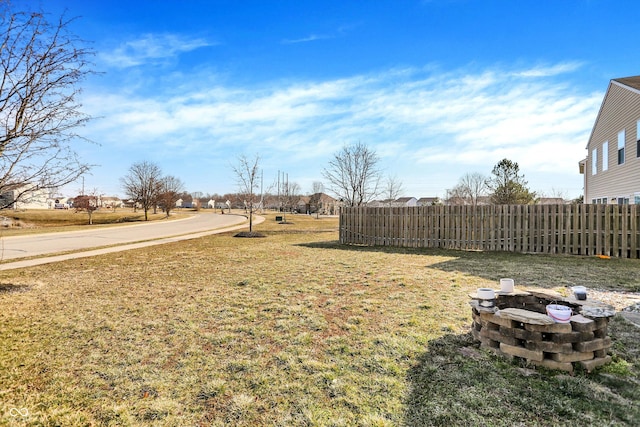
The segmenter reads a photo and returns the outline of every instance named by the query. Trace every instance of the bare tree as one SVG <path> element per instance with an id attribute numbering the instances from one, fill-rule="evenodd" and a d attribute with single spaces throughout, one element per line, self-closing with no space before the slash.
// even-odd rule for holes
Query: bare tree
<path id="1" fill-rule="evenodd" d="M 238 198 L 238 195 L 233 193 L 227 193 L 221 197 L 221 201 L 225 201 L 222 204 L 221 212 L 224 213 L 224 207 L 226 206 L 228 210 L 228 213 L 231 213 L 231 207 Z"/>
<path id="2" fill-rule="evenodd" d="M 452 205 L 466 205 L 468 201 L 465 191 L 459 183 L 451 189 L 446 189 L 446 200 L 447 204 Z"/>
<path id="3" fill-rule="evenodd" d="M 318 181 L 314 181 L 312 184 L 312 194 L 314 194 L 323 193 L 325 189 L 324 190 L 324 185 L 322 182 Z"/>
<path id="4" fill-rule="evenodd" d="M 477 206 L 480 198 L 488 195 L 488 184 L 489 178 L 478 172 L 474 172 L 472 173 L 467 173 L 461 177 L 456 185 L 451 189 L 447 189 L 447 203 L 454 205 L 468 205 Z"/>
<path id="5" fill-rule="evenodd" d="M 202 204 L 202 202 L 203 192 L 199 191 L 196 191 L 191 194 L 193 203 L 193 207 L 196 211 L 200 211 Z"/>
<path id="6" fill-rule="evenodd" d="M 563 204 L 567 200 L 569 200 L 569 196 L 565 190 L 552 187 L 550 193 L 542 192 L 536 192 L 536 197 L 535 204 L 542 203 L 550 203 L 554 204 L 558 203 Z"/>
<path id="7" fill-rule="evenodd" d="M 291 212 L 298 203 L 300 199 L 300 187 L 298 183 L 292 182 L 287 181 L 281 188 L 281 196 L 285 212 Z"/>
<path id="8" fill-rule="evenodd" d="M 181 180 L 173 176 L 166 176 L 162 178 L 161 177 L 159 193 L 157 197 L 158 204 L 164 211 L 167 217 L 170 217 L 170 212 L 174 209 L 184 190 L 184 185 Z"/>
<path id="9" fill-rule="evenodd" d="M 125 192 L 135 203 L 139 204 L 144 211 L 145 217 L 145 221 L 148 220 L 148 212 L 157 202 L 157 198 L 160 192 L 162 175 L 160 168 L 156 164 L 145 161 L 131 165 L 128 174 L 120 179 L 122 187 Z"/>
<path id="10" fill-rule="evenodd" d="M 464 194 L 472 206 L 477 206 L 480 198 L 488 194 L 488 188 L 487 183 L 489 178 L 478 172 L 474 172 L 472 173 L 467 173 L 460 178 L 459 184 Z"/>
<path id="11" fill-rule="evenodd" d="M 404 190 L 402 182 L 398 179 L 397 175 L 392 175 L 394 176 L 389 175 L 386 180 L 385 185 L 384 192 L 384 196 L 388 201 L 390 206 L 394 200 L 398 199 Z"/>
<path id="12" fill-rule="evenodd" d="M 86 211 L 88 215 L 89 225 L 93 224 L 92 220 L 92 216 L 93 212 L 97 210 L 99 206 L 99 197 L 97 189 L 94 189 L 91 193 L 87 194 L 82 194 L 74 198 L 73 206 L 75 211 L 76 212 Z"/>
<path id="13" fill-rule="evenodd" d="M 245 155 L 241 155 L 238 159 L 238 163 L 231 168 L 236 176 L 239 194 L 248 210 L 249 216 L 249 234 L 253 232 L 252 228 L 253 222 L 253 213 L 255 204 L 257 200 L 256 192 L 259 188 L 259 166 L 260 158 L 257 154 L 253 159 L 248 159 Z"/>
<path id="14" fill-rule="evenodd" d="M 324 192 L 324 185 L 321 181 L 316 181 L 312 183 L 312 193 L 309 201 L 310 207 L 314 207 L 316 212 L 316 218 L 319 218 L 319 213 L 321 208 L 322 200 L 322 195 Z"/>
<path id="15" fill-rule="evenodd" d="M 324 170 L 323 175 L 329 183 L 330 190 L 348 206 L 359 206 L 368 202 L 378 195 L 381 178 L 381 172 L 378 168 L 379 159 L 376 153 L 363 143 L 359 142 L 355 144 L 345 146 L 337 152 Z"/>
<path id="16" fill-rule="evenodd" d="M 71 21 L 61 17 L 56 21 L 48 22 L 44 14 L 12 10 L 10 1 L 0 0 L 0 71 L 3 75 L 0 79 L 0 194 L 9 189 L 16 191 L 14 200 L 2 203 L 1 208 L 18 200 L 26 194 L 38 189 L 53 190 L 74 181 L 89 169 L 88 165 L 81 163 L 71 146 L 72 139 L 81 138 L 73 131 L 91 118 L 81 112 L 77 97 L 80 91 L 78 85 L 90 72 L 88 59 L 94 52 L 82 46 L 82 42 L 69 31 Z"/>

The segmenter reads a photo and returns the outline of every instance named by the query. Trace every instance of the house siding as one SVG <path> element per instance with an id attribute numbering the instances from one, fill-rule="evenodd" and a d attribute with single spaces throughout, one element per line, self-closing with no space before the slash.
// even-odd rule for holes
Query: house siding
<path id="1" fill-rule="evenodd" d="M 637 138 L 637 122 L 640 118 L 640 92 L 636 89 L 621 84 L 615 81 L 611 81 L 587 146 L 587 158 L 585 170 L 585 203 L 592 203 L 592 199 L 601 199 L 606 198 L 608 203 L 617 203 L 617 198 L 628 198 L 630 203 L 634 203 L 634 194 L 640 195 L 640 160 L 637 156 L 636 146 Z M 625 160 L 623 164 L 618 164 L 618 132 L 625 130 Z M 608 166 L 605 171 L 602 162 L 605 157 L 602 152 L 603 144 L 608 141 Z M 591 167 L 594 148 L 596 151 L 597 172 L 594 176 Z"/>

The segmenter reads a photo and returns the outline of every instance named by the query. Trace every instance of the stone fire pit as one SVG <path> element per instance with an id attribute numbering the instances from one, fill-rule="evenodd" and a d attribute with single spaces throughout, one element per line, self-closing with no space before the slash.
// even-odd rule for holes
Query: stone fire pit
<path id="1" fill-rule="evenodd" d="M 579 364 L 588 372 L 611 361 L 611 357 L 607 353 L 612 341 L 607 335 L 608 320 L 616 313 L 613 307 L 594 300 L 578 300 L 572 297 L 565 297 L 547 290 L 530 289 L 508 293 L 495 292 L 495 300 L 485 301 L 479 298 L 477 294 L 470 294 L 473 320 L 473 336 L 480 342 L 482 347 L 489 348 L 502 355 L 526 359 L 531 364 L 547 368 L 573 372 L 575 364 Z M 566 306 L 572 309 L 573 315 L 568 323 L 557 323 L 545 313 L 547 304 L 557 304 Z M 492 303 L 491 307 L 485 306 Z"/>

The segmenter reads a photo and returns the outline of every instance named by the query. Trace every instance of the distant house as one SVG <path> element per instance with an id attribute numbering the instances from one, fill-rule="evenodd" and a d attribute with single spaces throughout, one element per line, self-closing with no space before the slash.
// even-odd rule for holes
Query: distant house
<path id="1" fill-rule="evenodd" d="M 334 198 L 324 193 L 316 193 L 310 196 L 301 196 L 298 202 L 296 209 L 299 213 L 318 213 L 324 215 L 332 215 L 336 213 L 339 202 Z"/>
<path id="2" fill-rule="evenodd" d="M 441 204 L 439 197 L 422 197 L 417 200 L 417 206 L 428 206 L 437 205 Z"/>
<path id="3" fill-rule="evenodd" d="M 73 202 L 73 198 L 59 197 L 54 197 L 56 198 L 51 198 L 47 200 L 48 208 L 51 209 L 68 209 L 72 206 Z"/>
<path id="4" fill-rule="evenodd" d="M 27 184 L 23 185 L 18 185 L 6 188 L 4 190 L 0 195 L 0 207 L 9 208 L 17 210 L 30 209 L 50 209 L 52 206 L 49 190 L 40 189 L 32 185 Z"/>
<path id="5" fill-rule="evenodd" d="M 580 173 L 584 175 L 584 203 L 603 204 L 640 204 L 640 76 L 612 79 L 609 84 L 586 147 L 588 156 L 579 163 Z"/>
<path id="6" fill-rule="evenodd" d="M 492 204 L 491 200 L 491 196 L 478 196 L 476 200 L 478 206 L 483 205 L 490 205 Z"/>
<path id="7" fill-rule="evenodd" d="M 193 208 L 194 204 L 194 200 L 192 196 L 188 194 L 183 194 L 183 196 L 176 201 L 176 207 L 179 208 Z"/>
<path id="8" fill-rule="evenodd" d="M 414 197 L 401 197 L 393 201 L 391 205 L 394 207 L 408 207 L 417 206 L 418 199 Z"/>
<path id="9" fill-rule="evenodd" d="M 367 207 L 394 207 L 417 206 L 430 206 L 442 203 L 438 197 L 422 197 L 418 199 L 414 197 L 400 197 L 402 198 L 395 199 L 377 200 L 367 203 Z"/>
<path id="10" fill-rule="evenodd" d="M 102 207 L 110 209 L 120 208 L 124 207 L 124 203 L 120 198 L 113 196 L 100 196 L 99 199 L 99 206 Z"/>
<path id="11" fill-rule="evenodd" d="M 308 196 L 301 196 L 298 200 L 297 204 L 295 208 L 295 211 L 299 213 L 311 213 L 310 199 L 312 199 Z"/>
<path id="12" fill-rule="evenodd" d="M 175 207 L 179 208 L 192 209 L 208 208 L 211 207 L 209 204 L 211 200 L 207 201 L 203 198 L 180 198 L 175 202 Z"/>
<path id="13" fill-rule="evenodd" d="M 373 200 L 369 202 L 365 203 L 367 207 L 389 207 L 392 205 L 393 201 L 392 199 L 388 199 L 386 200 Z"/>
<path id="14" fill-rule="evenodd" d="M 132 199 L 127 199 L 129 200 L 124 200 L 122 201 L 123 205 L 123 207 L 131 208 L 136 209 L 134 208 L 139 208 L 140 206 L 136 201 Z"/>
<path id="15" fill-rule="evenodd" d="M 540 197 L 536 202 L 536 204 L 545 205 L 560 205 L 565 204 L 565 200 L 563 198 L 545 197 Z"/>

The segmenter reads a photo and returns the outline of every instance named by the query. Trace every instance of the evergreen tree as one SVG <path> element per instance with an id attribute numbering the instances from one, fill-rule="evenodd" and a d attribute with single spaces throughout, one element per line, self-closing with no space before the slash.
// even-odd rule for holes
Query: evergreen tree
<path id="1" fill-rule="evenodd" d="M 536 197 L 535 192 L 531 192 L 527 186 L 528 183 L 520 173 L 519 167 L 518 163 L 505 158 L 496 164 L 492 171 L 492 176 L 487 183 L 491 194 L 491 200 L 493 204 L 530 204 L 534 202 Z"/>

